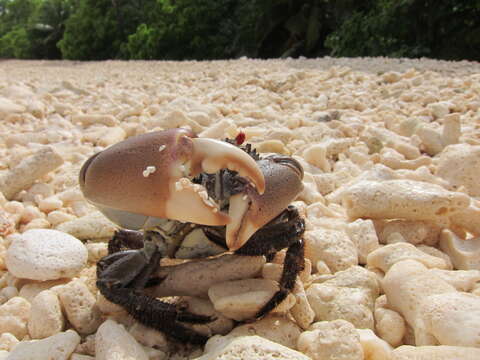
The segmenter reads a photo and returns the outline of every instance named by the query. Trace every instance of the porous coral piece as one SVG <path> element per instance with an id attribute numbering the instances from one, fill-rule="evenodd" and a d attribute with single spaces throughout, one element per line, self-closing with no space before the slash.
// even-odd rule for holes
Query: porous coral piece
<path id="1" fill-rule="evenodd" d="M 441 227 L 433 221 L 426 221 L 404 220 L 396 219 L 394 220 L 375 220 L 374 223 L 380 243 L 385 244 L 390 235 L 394 233 L 398 233 L 408 242 L 415 245 L 422 243 L 433 245 L 437 243 L 441 232 Z"/>
<path id="2" fill-rule="evenodd" d="M 15 235 L 12 243 L 7 251 L 6 262 L 7 267 L 11 273 L 20 278 L 45 281 L 75 276 L 86 264 L 88 254 L 86 248 L 79 240 L 72 236 L 56 230 L 44 229 L 33 229 L 27 231 L 20 235 Z"/>
<path id="3" fill-rule="evenodd" d="M 168 347 L 169 343 L 164 333 L 152 328 L 146 326 L 136 321 L 128 330 L 128 331 L 135 339 L 139 343 L 144 346 L 149 347 L 154 347 L 163 351 L 168 351 Z"/>
<path id="4" fill-rule="evenodd" d="M 417 181 L 397 179 L 399 180 L 373 181 L 359 181 L 348 188 L 343 195 L 343 204 L 347 211 L 347 215 L 353 219 L 361 218 L 384 219 L 429 220 L 433 220 L 453 214 L 469 206 L 470 198 L 463 193 L 447 191 L 438 185 Z"/>
<path id="5" fill-rule="evenodd" d="M 31 306 L 29 302 L 22 298 L 17 296 L 10 299 L 4 304 L 0 306 L 0 334 L 5 333 L 10 333 L 18 339 L 23 339 L 27 333 L 27 323 L 29 316 Z"/>
<path id="6" fill-rule="evenodd" d="M 440 155 L 436 172 L 436 175 L 448 181 L 456 189 L 461 186 L 465 187 L 471 196 L 480 196 L 480 185 L 477 178 L 477 175 L 480 171 L 480 146 L 473 146 L 465 144 L 449 145 Z"/>
<path id="7" fill-rule="evenodd" d="M 321 260 L 325 262 L 330 270 L 334 272 L 347 269 L 351 266 L 358 264 L 358 258 L 357 251 L 353 243 L 344 231 L 332 230 L 319 228 L 312 231 L 306 231 L 304 235 L 305 247 L 305 257 L 309 259 L 314 264 Z"/>
<path id="8" fill-rule="evenodd" d="M 364 355 L 364 360 L 380 360 L 389 359 L 392 351 L 392 347 L 388 343 L 377 336 L 375 334 L 372 330 L 368 329 L 357 329 L 360 338 L 360 342 L 362 346 Z"/>
<path id="9" fill-rule="evenodd" d="M 264 279 L 243 279 L 218 283 L 212 286 L 208 291 L 208 295 L 216 310 L 229 318 L 239 321 L 245 320 L 254 317 L 257 312 L 270 300 L 279 289 L 278 283 L 272 280 Z M 295 297 L 290 293 L 272 312 L 284 312 L 291 308 L 295 303 Z"/>
<path id="10" fill-rule="evenodd" d="M 217 336 L 210 339 L 205 347 L 205 352 L 203 356 L 197 358 L 196 360 L 212 360 L 257 359 L 293 360 L 310 360 L 308 356 L 284 346 L 273 342 L 264 338 L 257 336 L 223 337 Z"/>
<path id="11" fill-rule="evenodd" d="M 68 360 L 70 356 L 80 342 L 80 337 L 74 330 L 68 330 L 65 332 L 60 333 L 41 340 L 31 341 L 23 341 L 17 344 L 7 359 L 16 360 Z"/>
<path id="12" fill-rule="evenodd" d="M 385 294 L 376 299 L 374 315 L 375 323 L 375 329 L 377 334 L 384 340 L 394 347 L 401 345 L 406 332 L 406 326 L 405 321 L 401 315 L 397 312 L 388 308 Z"/>
<path id="13" fill-rule="evenodd" d="M 102 214 L 98 211 L 94 211 L 86 215 L 69 221 L 63 222 L 56 227 L 56 229 L 71 235 L 81 240 L 89 240 L 101 238 L 111 238 L 117 229 L 117 227 Z"/>
<path id="14" fill-rule="evenodd" d="M 436 268 L 428 270 L 433 274 L 441 278 L 453 286 L 459 291 L 467 292 L 471 291 L 475 288 L 477 283 L 480 282 L 480 270 L 450 270 L 434 269 Z"/>
<path id="15" fill-rule="evenodd" d="M 102 124 L 108 126 L 114 126 L 118 124 L 118 122 L 115 117 L 109 114 L 79 114 L 71 116 L 71 122 L 76 124 L 79 123 L 85 126 L 95 125 L 98 124 Z"/>
<path id="16" fill-rule="evenodd" d="M 442 140 L 442 135 L 437 131 L 427 124 L 421 124 L 416 128 L 415 133 L 422 141 L 422 147 L 425 152 L 432 156 L 440 153 L 444 148 L 444 144 Z"/>
<path id="17" fill-rule="evenodd" d="M 402 315 L 410 326 L 415 330 L 416 323 L 420 306 L 425 298 L 431 295 L 456 292 L 455 288 L 440 278 L 429 272 L 427 267 L 420 263 L 414 260 L 403 260 L 393 265 L 386 274 L 382 282 L 382 287 L 387 297 L 389 307 L 398 312 Z"/>
<path id="18" fill-rule="evenodd" d="M 57 294 L 53 291 L 49 290 L 44 290 L 37 295 L 32 301 L 30 315 L 28 321 L 28 327 L 29 335 L 34 339 L 42 339 L 56 334 L 62 331 L 65 323 L 60 304 Z"/>
<path id="19" fill-rule="evenodd" d="M 297 340 L 303 330 L 293 321 L 286 316 L 274 314 L 269 314 L 264 318 L 252 323 L 249 323 L 238 326 L 231 331 L 228 335 L 234 337 L 252 335 L 260 336 L 274 342 L 296 350 Z"/>
<path id="20" fill-rule="evenodd" d="M 349 223 L 346 227 L 346 232 L 352 241 L 355 245 L 357 249 L 358 257 L 360 264 L 366 264 L 368 255 L 379 247 L 379 243 L 378 239 L 373 222 L 370 220 L 357 219 L 355 222 Z"/>
<path id="21" fill-rule="evenodd" d="M 458 212 L 452 215 L 450 218 L 452 225 L 456 227 L 456 229 L 462 229 L 467 231 L 471 233 L 475 236 L 480 236 L 480 206 L 477 200 L 474 204 L 473 200 L 469 207 Z"/>
<path id="22" fill-rule="evenodd" d="M 360 337 L 355 328 L 352 324 L 344 320 L 335 320 L 333 321 L 325 321 L 314 323 L 309 330 L 302 333 L 298 339 L 298 349 L 310 357 L 315 360 L 364 360 L 363 348 L 360 342 Z"/>
<path id="23" fill-rule="evenodd" d="M 129 360 L 148 360 L 148 357 L 141 345 L 134 339 L 132 335 L 128 333 L 124 326 L 119 324 L 112 320 L 106 320 L 98 329 L 95 338 L 95 358 L 98 360 L 118 360 L 122 359 Z"/>
<path id="24" fill-rule="evenodd" d="M 66 314 L 67 319 L 80 334 L 90 334 L 96 331 L 101 322 L 100 313 L 99 309 L 96 306 L 96 300 L 94 295 L 89 290 L 83 281 L 75 279 L 65 285 L 59 286 L 56 290 L 62 306 Z"/>
<path id="25" fill-rule="evenodd" d="M 446 262 L 441 258 L 429 255 L 422 251 L 417 249 L 414 245 L 400 242 L 384 246 L 370 253 L 367 258 L 367 265 L 370 267 L 375 267 L 380 269 L 385 273 L 397 262 L 408 259 L 413 259 L 425 265 L 426 267 L 431 268 L 447 269 L 448 267 Z"/>
<path id="26" fill-rule="evenodd" d="M 480 270 L 480 237 L 468 239 L 462 239 L 448 229 L 442 231 L 439 245 L 441 250 L 445 252 L 450 258 L 455 268 L 465 270 Z"/>
<path id="27" fill-rule="evenodd" d="M 11 351 L 19 342 L 19 341 L 15 336 L 10 333 L 7 332 L 0 335 L 0 350 L 5 351 Z"/>
<path id="28" fill-rule="evenodd" d="M 379 289 L 375 275 L 371 272 L 359 266 L 355 266 L 343 271 L 338 272 L 325 281 L 319 284 L 317 283 L 312 284 L 306 291 L 308 301 L 315 313 L 315 317 L 316 321 L 325 320 L 345 319 L 360 328 L 369 328 L 373 329 L 374 325 L 373 316 L 372 312 L 375 299 L 378 295 Z"/>
<path id="29" fill-rule="evenodd" d="M 47 147 L 42 149 L 30 156 L 24 159 L 16 166 L 10 170 L 0 178 L 0 190 L 7 199 L 12 199 L 14 195 L 20 191 L 28 188 L 38 179 L 57 168 L 63 164 L 63 158 L 50 147 Z"/>
<path id="30" fill-rule="evenodd" d="M 480 297 L 475 295 L 461 292 L 452 292 L 454 293 L 437 294 L 426 297 L 418 310 L 418 315 L 415 336 L 417 346 L 428 345 L 445 345 L 473 347 L 480 347 L 480 335 L 477 330 L 480 319 Z"/>
<path id="31" fill-rule="evenodd" d="M 391 360 L 409 360 L 413 359 L 418 360 L 450 360 L 454 359 L 469 360 L 477 360 L 480 356 L 480 349 L 471 347 L 453 346 L 407 346 L 405 345 L 393 350 Z"/>
<path id="32" fill-rule="evenodd" d="M 29 282 L 22 286 L 19 292 L 19 296 L 25 299 L 31 303 L 36 296 L 41 292 L 52 288 L 58 285 L 62 285 L 68 282 L 70 279 L 57 279 L 59 280 L 41 281 L 35 281 Z"/>

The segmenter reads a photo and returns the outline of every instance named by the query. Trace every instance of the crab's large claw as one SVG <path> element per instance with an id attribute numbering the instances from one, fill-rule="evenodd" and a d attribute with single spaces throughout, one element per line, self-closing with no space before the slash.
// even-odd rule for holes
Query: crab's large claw
<path id="1" fill-rule="evenodd" d="M 278 155 L 273 155 L 257 162 L 264 174 L 266 186 L 264 194 L 259 194 L 256 190 L 251 187 L 247 187 L 244 193 L 236 194 L 230 198 L 229 214 L 233 220 L 226 226 L 226 243 L 229 249 L 233 251 L 242 247 L 255 232 L 277 216 L 296 198 L 303 188 L 303 169 L 299 162 L 292 158 Z"/>
<path id="2" fill-rule="evenodd" d="M 107 216 L 122 227 L 133 229 L 142 228 L 154 219 L 164 218 L 207 225 L 225 225 L 231 221 L 230 216 L 220 211 L 214 201 L 209 198 L 205 189 L 200 185 L 190 182 L 191 178 L 201 172 L 213 173 L 223 168 L 236 171 L 242 176 L 250 180 L 258 193 L 263 193 L 265 189 L 264 176 L 256 162 L 245 152 L 228 143 L 211 139 L 198 138 L 190 131 L 183 129 L 174 129 L 165 131 L 148 133 L 128 139 L 112 146 L 88 159 L 80 171 L 80 186 L 84 196 Z"/>

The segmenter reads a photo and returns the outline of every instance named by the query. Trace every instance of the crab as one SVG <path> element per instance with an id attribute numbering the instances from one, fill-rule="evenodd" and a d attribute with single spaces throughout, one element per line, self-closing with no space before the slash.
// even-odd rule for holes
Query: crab
<path id="1" fill-rule="evenodd" d="M 262 157 L 248 144 L 242 145 L 241 135 L 235 140 L 218 140 L 198 137 L 191 131 L 182 128 L 148 133 L 129 138 L 90 157 L 82 166 L 79 176 L 80 187 L 86 199 L 95 206 L 109 219 L 125 230 L 118 230 L 108 244 L 109 254 L 97 263 L 97 287 L 108 300 L 121 306 L 137 320 L 145 325 L 161 331 L 179 341 L 202 344 L 208 339 L 187 325 L 213 322 L 213 317 L 194 314 L 186 309 L 148 294 L 145 289 L 159 284 L 163 280 L 155 277 L 162 258 L 173 257 L 186 237 L 194 231 L 199 232 L 226 251 L 249 256 L 265 256 L 268 262 L 280 250 L 287 249 L 278 292 L 256 313 L 256 319 L 264 316 L 284 300 L 293 287 L 297 276 L 304 266 L 304 248 L 302 236 L 305 229 L 305 222 L 291 203 L 303 189 L 303 168 L 294 158 L 276 154 Z"/>

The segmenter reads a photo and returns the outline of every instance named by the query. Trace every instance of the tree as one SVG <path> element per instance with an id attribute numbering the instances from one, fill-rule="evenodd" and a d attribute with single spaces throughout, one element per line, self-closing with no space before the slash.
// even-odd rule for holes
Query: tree
<path id="1" fill-rule="evenodd" d="M 467 1 L 451 0 L 377 0 L 370 9 L 355 12 L 341 24 L 339 28 L 328 36 L 325 45 L 330 48 L 332 54 L 338 56 L 373 56 L 418 57 L 425 56 L 434 58 L 453 59 L 480 59 L 480 0 Z"/>
<path id="2" fill-rule="evenodd" d="M 28 58 L 32 57 L 32 52 L 27 33 L 29 19 L 39 5 L 41 0 L 16 0 L 12 1 L 6 0 L 0 0 L 0 58 Z"/>
<path id="3" fill-rule="evenodd" d="M 36 58 L 55 59 L 59 59 L 63 56 L 57 44 L 63 37 L 65 29 L 65 24 L 71 13 L 74 5 L 72 0 L 44 0 L 31 18 L 28 32 L 28 36 L 32 47 L 32 51 Z"/>
<path id="4" fill-rule="evenodd" d="M 143 5 L 147 0 L 128 1 L 124 0 L 79 0 L 75 10 L 67 21 L 63 38 L 59 43 L 63 57 L 68 59 L 91 60 L 100 60 L 112 58 L 118 58 L 122 56 L 122 48 L 127 40 L 128 35 L 134 33 L 142 18 L 142 15 L 145 10 Z"/>
<path id="5" fill-rule="evenodd" d="M 164 0 L 158 2 L 155 14 L 149 22 L 141 24 L 137 29 L 135 33 L 130 36 L 127 45 L 129 58 L 137 58 L 137 54 L 147 54 L 147 58 L 168 59 L 199 59 L 215 59 L 229 57 L 229 47 L 231 40 L 235 36 L 234 27 L 231 20 L 237 1 L 233 0 L 178 0 L 174 1 Z"/>

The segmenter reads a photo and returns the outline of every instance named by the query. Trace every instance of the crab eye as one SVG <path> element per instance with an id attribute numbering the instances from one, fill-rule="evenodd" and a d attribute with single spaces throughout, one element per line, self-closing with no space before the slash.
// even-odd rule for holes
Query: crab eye
<path id="1" fill-rule="evenodd" d="M 290 157 L 279 156 L 277 155 L 272 155 L 270 158 L 275 162 L 289 167 L 295 171 L 298 175 L 300 179 L 303 179 L 304 173 L 304 171 L 302 165 L 296 160 Z"/>

